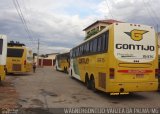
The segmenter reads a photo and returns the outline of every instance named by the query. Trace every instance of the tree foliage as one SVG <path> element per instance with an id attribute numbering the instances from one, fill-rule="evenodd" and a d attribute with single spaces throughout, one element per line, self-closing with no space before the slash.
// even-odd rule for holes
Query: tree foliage
<path id="1" fill-rule="evenodd" d="M 88 33 L 84 40 L 86 40 L 92 36 L 98 33 L 100 31 L 97 29 L 92 30 L 89 34 Z"/>

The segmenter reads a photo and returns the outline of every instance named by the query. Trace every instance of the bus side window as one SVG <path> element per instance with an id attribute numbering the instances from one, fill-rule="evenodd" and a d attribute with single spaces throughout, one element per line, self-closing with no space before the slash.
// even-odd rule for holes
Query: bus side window
<path id="1" fill-rule="evenodd" d="M 93 51 L 93 40 L 92 40 L 88 43 L 90 43 L 89 50 L 91 54 Z"/>
<path id="2" fill-rule="evenodd" d="M 73 49 L 73 59 L 75 56 L 75 49 Z"/>
<path id="3" fill-rule="evenodd" d="M 109 41 L 108 43 L 109 37 L 109 32 L 108 30 L 105 34 L 105 51 L 108 52 L 108 45 Z"/>
<path id="4" fill-rule="evenodd" d="M 73 58 L 73 49 L 71 52 L 71 58 Z"/>
<path id="5" fill-rule="evenodd" d="M 96 52 L 97 50 L 97 39 L 94 39 L 93 42 L 93 52 Z"/>
<path id="6" fill-rule="evenodd" d="M 87 42 L 86 45 L 86 54 L 90 53 L 89 52 L 89 42 Z"/>
<path id="7" fill-rule="evenodd" d="M 102 40 L 101 35 L 98 39 L 98 52 L 101 52 L 102 47 L 101 49 L 102 46 L 102 42 L 101 44 Z"/>
<path id="8" fill-rule="evenodd" d="M 86 44 L 83 44 L 83 54 L 86 54 Z"/>
<path id="9" fill-rule="evenodd" d="M 83 45 L 81 45 L 81 57 L 83 54 Z"/>
<path id="10" fill-rule="evenodd" d="M 102 51 L 104 51 L 106 47 L 106 39 L 105 34 L 103 34 L 102 41 Z"/>
<path id="11" fill-rule="evenodd" d="M 70 52 L 70 56 L 72 59 L 72 49 Z"/>
<path id="12" fill-rule="evenodd" d="M 79 46 L 79 56 L 81 56 L 81 46 Z"/>
<path id="13" fill-rule="evenodd" d="M 80 45 L 78 48 L 78 56 L 80 56 Z"/>
<path id="14" fill-rule="evenodd" d="M 77 57 L 79 52 L 79 48 L 77 46 L 76 51 L 76 57 Z"/>
<path id="15" fill-rule="evenodd" d="M 81 47 L 81 55 L 83 55 L 83 44 Z"/>
<path id="16" fill-rule="evenodd" d="M 79 56 L 79 47 L 77 47 L 77 52 L 76 56 Z"/>

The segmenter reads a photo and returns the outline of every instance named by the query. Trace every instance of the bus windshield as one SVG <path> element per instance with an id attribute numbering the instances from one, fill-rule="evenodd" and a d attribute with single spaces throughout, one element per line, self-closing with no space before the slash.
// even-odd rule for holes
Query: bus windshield
<path id="1" fill-rule="evenodd" d="M 24 49 L 14 49 L 8 48 L 7 51 L 7 57 L 22 57 L 23 55 Z"/>

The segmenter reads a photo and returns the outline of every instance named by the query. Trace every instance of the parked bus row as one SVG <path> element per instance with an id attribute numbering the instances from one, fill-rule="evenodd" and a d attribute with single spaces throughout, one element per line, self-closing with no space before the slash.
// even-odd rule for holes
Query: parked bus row
<path id="1" fill-rule="evenodd" d="M 17 42 L 18 43 L 14 43 L 13 41 L 7 44 L 7 39 L 6 35 L 0 35 L 0 82 L 5 79 L 5 75 L 11 73 L 24 73 L 32 71 L 32 67 L 33 57 L 32 50 L 24 45 L 25 44 L 21 44 Z"/>
<path id="2" fill-rule="evenodd" d="M 66 68 L 67 68 L 70 76 L 75 78 L 85 83 L 88 89 L 92 89 L 94 91 L 99 90 L 108 93 L 123 94 L 131 92 L 158 91 L 158 43 L 155 31 L 153 27 L 144 25 L 137 24 L 123 23 L 114 23 L 104 29 L 100 32 L 90 38 L 86 40 L 82 43 L 75 47 L 70 50 L 70 55 L 66 54 L 61 54 L 57 55 L 56 60 L 56 64 L 55 66 L 57 70 L 61 70 L 66 72 Z"/>

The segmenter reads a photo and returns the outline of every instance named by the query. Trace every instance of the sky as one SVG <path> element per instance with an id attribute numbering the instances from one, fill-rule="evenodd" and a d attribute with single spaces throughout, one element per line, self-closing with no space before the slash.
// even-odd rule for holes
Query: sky
<path id="1" fill-rule="evenodd" d="M 83 29 L 90 25 L 92 23 L 98 20 L 110 19 L 114 19 L 120 21 L 132 23 L 144 24 L 154 26 L 157 31 L 158 25 L 160 21 L 159 8 L 160 0 L 17 0 L 23 15 L 26 22 L 26 24 L 29 29 L 30 37 L 25 30 L 24 24 L 22 22 L 18 14 L 14 3 L 16 0 L 1 0 L 0 7 L 1 7 L 0 14 L 0 34 L 5 34 L 8 38 L 8 42 L 13 40 L 14 41 L 18 41 L 22 43 L 26 44 L 26 46 L 31 47 L 36 54 L 37 51 L 38 38 L 40 42 L 40 54 L 59 53 L 67 52 L 68 51 L 75 46 L 83 42 L 85 35 Z"/>

